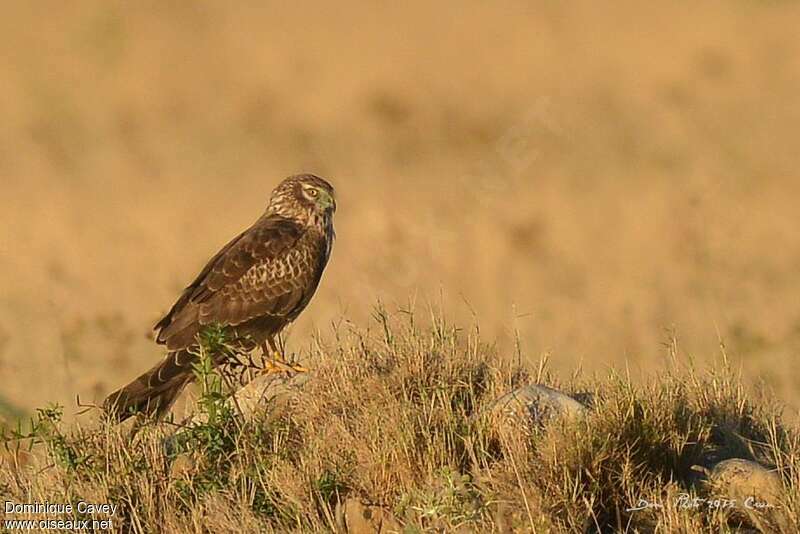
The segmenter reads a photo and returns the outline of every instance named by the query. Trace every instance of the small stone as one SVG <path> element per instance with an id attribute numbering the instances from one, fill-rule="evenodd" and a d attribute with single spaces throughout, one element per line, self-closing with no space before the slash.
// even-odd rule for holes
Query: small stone
<path id="1" fill-rule="evenodd" d="M 766 507 L 771 506 L 777 506 L 777 501 L 781 493 L 782 486 L 780 478 L 776 472 L 767 469 L 758 463 L 746 459 L 733 458 L 716 463 L 709 471 L 708 483 L 729 498 L 734 498 L 742 500 L 751 499 L 750 504 L 762 504 Z"/>
<path id="2" fill-rule="evenodd" d="M 517 389 L 502 396 L 492 403 L 490 410 L 492 414 L 504 416 L 506 420 L 510 419 L 527 424 L 541 424 L 556 416 L 562 416 L 571 420 L 581 419 L 588 411 L 587 407 L 572 397 L 550 387 L 539 384 L 531 384 Z"/>
<path id="3" fill-rule="evenodd" d="M 707 474 L 704 484 L 710 498 L 726 499 L 734 503 L 732 507 L 726 510 L 731 520 L 741 528 L 737 532 L 754 531 L 741 529 L 754 529 L 758 532 L 792 532 L 791 522 L 780 502 L 783 489 L 781 478 L 776 472 L 768 469 L 756 462 L 738 458 L 734 458 L 719 462 L 710 469 L 692 467 Z"/>

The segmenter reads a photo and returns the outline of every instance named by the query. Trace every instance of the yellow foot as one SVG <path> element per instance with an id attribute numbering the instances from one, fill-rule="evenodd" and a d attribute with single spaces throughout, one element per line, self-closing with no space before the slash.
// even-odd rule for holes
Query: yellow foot
<path id="1" fill-rule="evenodd" d="M 296 363 L 289 364 L 293 372 L 298 373 L 306 373 L 310 371 L 310 369 L 306 367 Z"/>
<path id="2" fill-rule="evenodd" d="M 304 373 L 309 371 L 309 369 L 296 363 L 291 363 L 287 362 L 283 355 L 277 352 L 274 354 L 272 359 L 266 359 L 264 363 L 262 374 L 283 373 L 283 372 L 294 373 Z"/>

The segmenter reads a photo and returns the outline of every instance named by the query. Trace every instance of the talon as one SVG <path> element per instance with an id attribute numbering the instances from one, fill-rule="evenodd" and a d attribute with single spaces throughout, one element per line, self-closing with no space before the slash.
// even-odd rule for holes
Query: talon
<path id="1" fill-rule="evenodd" d="M 283 355 L 281 355 L 281 362 L 289 368 L 296 373 L 305 373 L 309 372 L 309 368 L 306 367 L 294 361 L 291 362 L 287 361 Z"/>
<path id="2" fill-rule="evenodd" d="M 261 374 L 267 375 L 275 373 L 279 373 L 278 374 L 291 371 L 291 367 L 286 364 L 286 363 L 275 360 L 265 360 L 263 370 L 262 368 Z"/>
<path id="3" fill-rule="evenodd" d="M 287 362 L 283 354 L 277 351 L 273 353 L 273 358 L 271 359 L 275 362 L 286 365 L 288 363 Z"/>
<path id="4" fill-rule="evenodd" d="M 290 368 L 296 373 L 306 373 L 310 371 L 310 369 L 306 367 L 296 363 L 291 363 L 293 364 L 289 364 Z"/>
<path id="5" fill-rule="evenodd" d="M 284 355 L 278 352 L 275 352 L 272 359 L 265 360 L 262 374 L 283 373 L 283 372 L 292 373 L 304 373 L 309 372 L 309 369 L 296 363 L 290 363 L 285 359 Z"/>

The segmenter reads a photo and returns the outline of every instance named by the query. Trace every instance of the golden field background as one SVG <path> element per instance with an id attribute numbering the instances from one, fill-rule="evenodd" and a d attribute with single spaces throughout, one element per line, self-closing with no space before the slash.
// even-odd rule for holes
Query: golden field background
<path id="1" fill-rule="evenodd" d="M 556 373 L 601 372 L 609 366 L 652 375 L 666 364 L 665 342 L 673 328 L 684 353 L 712 366 L 718 359 L 720 337 L 750 386 L 766 385 L 796 414 L 800 404 L 800 217 L 800 140 L 800 5 L 784 2 L 509 2 L 279 4 L 268 2 L 98 2 L 22 2 L 5 6 L 0 28 L 0 405 L 13 415 L 56 400 L 75 412 L 75 396 L 95 401 L 153 364 L 162 354 L 146 333 L 213 252 L 259 215 L 273 186 L 285 175 L 307 170 L 328 177 L 338 189 L 337 242 L 320 291 L 289 337 L 290 349 L 302 351 L 317 328 L 325 339 L 332 321 L 366 322 L 378 298 L 394 309 L 415 298 L 418 309 L 433 303 L 466 328 L 474 321 L 510 355 L 516 329 L 527 359 L 549 352 Z"/>

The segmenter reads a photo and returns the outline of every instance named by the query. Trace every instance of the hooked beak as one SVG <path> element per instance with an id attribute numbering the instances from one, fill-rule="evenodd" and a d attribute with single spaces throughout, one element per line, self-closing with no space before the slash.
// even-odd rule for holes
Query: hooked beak
<path id="1" fill-rule="evenodd" d="M 320 197 L 320 204 L 323 209 L 327 211 L 335 212 L 337 207 L 336 202 L 334 197 L 326 192 L 324 192 Z"/>

